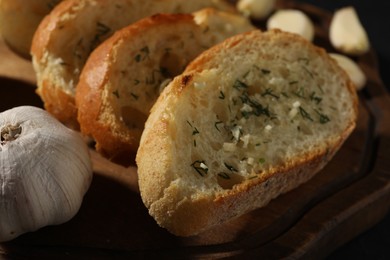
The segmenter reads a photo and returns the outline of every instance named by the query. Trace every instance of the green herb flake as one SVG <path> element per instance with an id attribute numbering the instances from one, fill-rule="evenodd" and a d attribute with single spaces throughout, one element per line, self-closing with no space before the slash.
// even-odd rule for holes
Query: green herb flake
<path id="1" fill-rule="evenodd" d="M 148 57 L 149 59 L 149 54 L 150 52 L 148 46 L 146 46 L 140 49 L 140 53 L 136 54 L 134 58 L 136 62 L 138 62 L 146 60 Z"/>
<path id="2" fill-rule="evenodd" d="M 320 119 L 319 120 L 321 124 L 325 124 L 329 122 L 330 120 L 330 119 L 327 115 L 323 114 L 317 110 L 314 111 L 319 115 Z"/>
<path id="3" fill-rule="evenodd" d="M 97 22 L 96 27 L 96 33 L 94 38 L 91 43 L 91 51 L 105 39 L 103 38 L 111 32 L 111 28 L 106 25 L 105 24 L 101 22 Z"/>
<path id="4" fill-rule="evenodd" d="M 223 91 L 220 91 L 219 99 L 224 100 L 225 99 L 225 95 Z"/>
<path id="5" fill-rule="evenodd" d="M 221 124 L 223 124 L 223 122 L 221 121 L 217 121 L 217 123 L 216 121 L 214 125 L 218 132 L 221 132 L 218 126 Z"/>
<path id="6" fill-rule="evenodd" d="M 243 93 L 240 97 L 242 103 L 245 104 L 249 105 L 252 109 L 253 110 L 248 112 L 246 111 L 241 111 L 242 116 L 245 118 L 249 118 L 249 116 L 254 115 L 258 117 L 262 115 L 264 115 L 268 117 L 271 117 L 271 114 L 268 107 L 269 106 L 265 107 L 259 103 L 255 100 L 251 99 L 247 93 Z"/>
<path id="7" fill-rule="evenodd" d="M 100 22 L 97 22 L 97 35 L 100 37 L 106 34 L 112 30 L 106 25 Z"/>
<path id="8" fill-rule="evenodd" d="M 281 92 L 281 95 L 285 97 L 285 98 L 289 98 L 288 94 L 285 92 Z"/>
<path id="9" fill-rule="evenodd" d="M 261 68 L 256 65 L 253 65 L 253 68 L 260 72 L 264 75 L 267 75 L 271 73 L 271 71 L 267 69 Z"/>
<path id="10" fill-rule="evenodd" d="M 260 158 L 259 161 L 260 164 L 264 164 L 266 162 L 265 158 Z"/>
<path id="11" fill-rule="evenodd" d="M 313 79 L 314 77 L 314 75 L 307 67 L 303 66 L 302 66 L 305 72 Z"/>
<path id="12" fill-rule="evenodd" d="M 248 87 L 248 85 L 247 85 L 243 82 L 237 79 L 234 83 L 233 85 L 233 89 L 234 88 L 238 90 L 243 89 L 247 89 Z"/>
<path id="13" fill-rule="evenodd" d="M 192 128 L 193 132 L 192 133 L 193 136 L 201 133 L 199 131 L 196 127 L 194 127 L 188 120 L 186 121 L 188 125 Z"/>
<path id="14" fill-rule="evenodd" d="M 279 96 L 275 95 L 277 94 L 274 94 L 272 89 L 268 88 L 261 94 L 262 97 L 266 96 L 270 96 L 275 98 L 278 99 L 279 99 Z"/>
<path id="15" fill-rule="evenodd" d="M 195 126 L 192 134 L 193 135 L 195 135 L 200 134 L 200 133 L 196 127 Z"/>
<path id="16" fill-rule="evenodd" d="M 140 51 L 144 53 L 146 54 L 144 55 L 149 55 L 149 50 L 148 46 L 144 46 L 146 47 L 143 47 Z"/>
<path id="17" fill-rule="evenodd" d="M 111 93 L 119 99 L 119 91 L 117 90 L 116 90 Z"/>
<path id="18" fill-rule="evenodd" d="M 219 173 L 218 172 L 218 176 L 226 180 L 229 180 L 230 178 L 230 177 L 227 173 L 223 172 Z"/>
<path id="19" fill-rule="evenodd" d="M 297 91 L 293 92 L 294 96 L 295 94 L 296 96 L 304 99 L 305 97 L 305 91 L 303 87 L 300 87 Z"/>
<path id="20" fill-rule="evenodd" d="M 233 172 L 238 172 L 238 170 L 232 166 L 226 163 L 224 163 L 225 167 L 229 170 Z"/>
<path id="21" fill-rule="evenodd" d="M 205 165 L 205 161 L 201 160 L 195 160 L 191 165 L 192 168 L 202 177 L 206 176 L 208 172 L 208 168 L 206 164 Z"/>
<path id="22" fill-rule="evenodd" d="M 265 75 L 267 75 L 271 73 L 271 71 L 266 69 L 261 69 L 261 72 Z"/>
<path id="23" fill-rule="evenodd" d="M 139 96 L 134 93 L 130 93 L 131 96 L 136 100 L 140 99 L 139 98 Z"/>
<path id="24" fill-rule="evenodd" d="M 134 58 L 136 62 L 140 62 L 141 60 L 141 54 L 137 54 Z"/>
<path id="25" fill-rule="evenodd" d="M 250 74 L 250 70 L 248 71 L 245 73 L 244 73 L 243 77 L 244 79 L 248 77 L 247 76 Z"/>
<path id="26" fill-rule="evenodd" d="M 312 93 L 310 96 L 310 100 L 315 102 L 317 104 L 321 103 L 322 99 L 321 97 L 316 96 L 316 94 L 317 93 L 313 92 Z"/>
<path id="27" fill-rule="evenodd" d="M 314 121 L 311 117 L 309 113 L 303 108 L 300 106 L 299 109 L 299 111 L 301 115 L 304 119 L 307 119 L 311 121 Z"/>

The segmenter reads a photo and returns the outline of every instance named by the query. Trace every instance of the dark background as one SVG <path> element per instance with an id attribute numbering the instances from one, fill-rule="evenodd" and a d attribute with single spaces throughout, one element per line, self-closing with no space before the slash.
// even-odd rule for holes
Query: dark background
<path id="1" fill-rule="evenodd" d="M 390 13 L 390 1 L 344 0 L 300 0 L 300 2 L 309 3 L 328 10 L 333 11 L 346 6 L 354 6 L 359 16 L 361 22 L 365 28 L 369 37 L 371 45 L 377 54 L 380 68 L 380 73 L 385 86 L 390 90 Z M 390 211 L 386 218 L 376 225 L 333 253 L 329 258 L 330 259 L 390 259 Z"/>
<path id="2" fill-rule="evenodd" d="M 297 0 L 297 1 L 314 5 L 331 11 L 335 11 L 339 8 L 349 6 L 354 6 L 359 16 L 361 22 L 365 28 L 369 37 L 372 48 L 376 51 L 380 65 L 381 75 L 387 89 L 390 90 L 390 1 L 369 0 Z"/>

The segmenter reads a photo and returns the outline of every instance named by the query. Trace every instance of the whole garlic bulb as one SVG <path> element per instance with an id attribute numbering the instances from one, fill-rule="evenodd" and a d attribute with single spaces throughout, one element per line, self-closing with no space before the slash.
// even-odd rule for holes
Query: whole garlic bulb
<path id="1" fill-rule="evenodd" d="M 21 106 L 0 113 L 0 128 L 1 132 L 0 149 L 0 241 L 10 240 L 25 232 L 34 231 L 44 226 L 60 224 L 70 220 L 78 211 L 81 205 L 83 197 L 88 189 L 92 179 L 92 165 L 87 146 L 80 135 L 64 126 L 42 109 L 30 106 Z"/>

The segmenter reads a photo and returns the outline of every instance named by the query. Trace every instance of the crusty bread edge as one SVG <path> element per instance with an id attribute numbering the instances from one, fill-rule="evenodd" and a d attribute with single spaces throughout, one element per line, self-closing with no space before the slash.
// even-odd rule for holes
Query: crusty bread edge
<path id="1" fill-rule="evenodd" d="M 62 88 L 45 79 L 38 83 L 36 94 L 40 96 L 44 103 L 44 108 L 53 115 L 60 121 L 69 127 L 78 130 L 79 126 L 76 119 L 77 111 L 74 99 L 74 97 L 63 91 Z M 61 1 L 49 14 L 44 17 L 34 33 L 31 46 L 31 50 L 30 52 L 33 60 L 34 66 L 39 66 L 40 60 L 45 56 L 45 51 L 50 44 L 52 32 L 58 28 L 56 27 L 63 13 L 65 13 L 73 6 L 73 1 Z"/>

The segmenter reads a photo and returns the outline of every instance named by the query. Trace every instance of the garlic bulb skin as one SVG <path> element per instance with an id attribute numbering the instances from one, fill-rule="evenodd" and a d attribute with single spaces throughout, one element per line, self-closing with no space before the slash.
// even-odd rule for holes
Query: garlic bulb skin
<path id="1" fill-rule="evenodd" d="M 0 241 L 8 241 L 26 232 L 33 231 L 45 226 L 60 224 L 69 220 L 78 212 L 84 196 L 90 185 L 92 178 L 92 165 L 87 146 L 80 135 L 61 124 L 43 109 L 29 106 L 21 106 L 0 113 L 0 128 L 1 132 L 0 151 Z"/>

